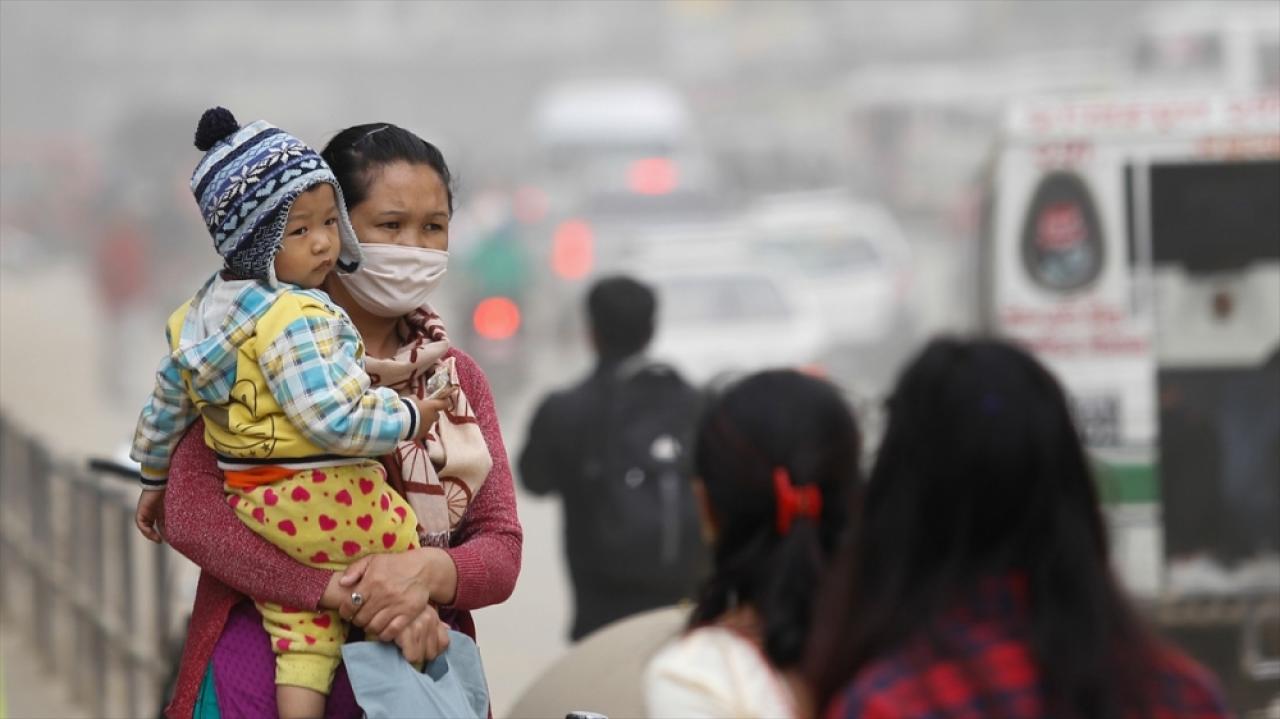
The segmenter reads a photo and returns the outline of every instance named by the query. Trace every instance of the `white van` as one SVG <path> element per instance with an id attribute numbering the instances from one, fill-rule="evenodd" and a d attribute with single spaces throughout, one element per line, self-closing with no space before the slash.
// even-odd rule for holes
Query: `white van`
<path id="1" fill-rule="evenodd" d="M 1237 622 L 1280 611 L 1280 328 L 1280 95 L 1168 95 L 1030 99 L 1008 109 L 989 171 L 980 255 L 981 321 L 987 330 L 1025 344 L 1057 374 L 1071 397 L 1087 445 L 1096 461 L 1099 488 L 1111 520 L 1114 561 L 1132 592 L 1169 612 L 1195 599 L 1211 599 Z M 1211 556 L 1222 571 L 1215 582 L 1179 582 L 1169 561 Z M 1254 652 L 1252 677 L 1280 678 L 1280 661 L 1262 659 Z"/>
<path id="2" fill-rule="evenodd" d="M 709 163 L 687 103 L 676 89 L 660 81 L 645 79 L 612 78 L 564 81 L 548 88 L 533 105 L 532 130 L 537 156 L 537 171 L 550 194 L 593 195 L 598 199 L 619 198 L 659 200 L 706 190 L 711 181 Z"/>

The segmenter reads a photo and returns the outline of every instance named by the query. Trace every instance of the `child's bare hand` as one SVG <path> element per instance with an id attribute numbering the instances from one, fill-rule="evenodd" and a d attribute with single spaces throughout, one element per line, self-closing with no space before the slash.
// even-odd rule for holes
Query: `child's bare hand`
<path id="1" fill-rule="evenodd" d="M 135 524 L 144 537 L 153 542 L 158 543 L 163 543 L 164 505 L 165 490 L 144 490 L 140 494 L 135 515 Z"/>
<path id="2" fill-rule="evenodd" d="M 452 409 L 459 390 L 453 386 L 437 399 L 420 399 L 415 397 L 411 399 L 419 411 L 420 421 L 417 433 L 413 439 L 423 439 L 435 424 L 439 412 Z"/>

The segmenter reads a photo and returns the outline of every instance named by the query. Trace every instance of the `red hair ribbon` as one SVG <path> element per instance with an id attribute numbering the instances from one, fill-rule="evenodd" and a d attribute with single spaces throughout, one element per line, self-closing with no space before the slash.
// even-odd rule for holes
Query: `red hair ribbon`
<path id="1" fill-rule="evenodd" d="M 779 534 L 785 536 L 789 531 L 795 517 L 807 517 L 816 521 L 821 517 L 822 497 L 817 486 L 811 485 L 796 487 L 791 483 L 789 472 L 783 467 L 775 467 L 773 474 L 773 480 L 776 498 L 776 527 Z"/>

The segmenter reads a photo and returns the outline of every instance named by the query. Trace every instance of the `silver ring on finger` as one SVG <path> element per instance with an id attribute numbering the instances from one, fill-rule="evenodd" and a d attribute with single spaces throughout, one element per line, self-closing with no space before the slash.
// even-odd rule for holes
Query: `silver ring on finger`
<path id="1" fill-rule="evenodd" d="M 360 592 L 352 592 L 350 598 L 352 605 L 358 608 L 363 605 L 365 599 Z"/>

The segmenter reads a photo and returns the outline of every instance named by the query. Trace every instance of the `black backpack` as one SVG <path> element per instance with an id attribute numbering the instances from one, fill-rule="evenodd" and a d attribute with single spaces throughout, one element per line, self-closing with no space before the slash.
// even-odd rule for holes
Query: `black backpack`
<path id="1" fill-rule="evenodd" d="M 706 553 L 691 484 L 692 446 L 695 424 L 701 405 L 701 394 L 670 367 L 661 363 L 625 366 L 612 380 L 604 383 L 591 427 L 585 428 L 582 439 L 587 443 L 582 488 L 593 537 L 600 543 L 589 552 L 597 559 L 591 573 L 611 583 L 649 591 L 670 591 L 673 600 L 690 595 L 706 564 Z"/>

